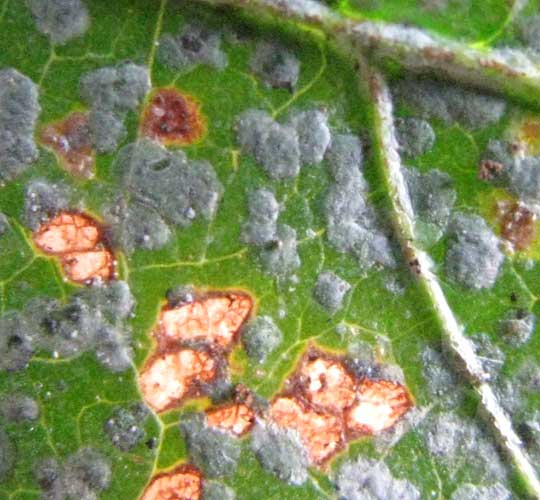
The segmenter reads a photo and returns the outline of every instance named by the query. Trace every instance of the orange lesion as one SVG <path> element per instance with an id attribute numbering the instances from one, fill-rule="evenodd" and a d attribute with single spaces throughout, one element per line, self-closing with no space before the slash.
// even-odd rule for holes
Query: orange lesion
<path id="1" fill-rule="evenodd" d="M 68 279 L 74 282 L 84 284 L 97 279 L 107 281 L 115 277 L 115 259 L 112 250 L 105 244 L 101 228 L 97 222 L 88 215 L 74 212 L 60 212 L 55 217 L 41 225 L 33 234 L 33 240 L 36 246 L 45 253 L 59 258 L 61 266 Z"/>
<path id="2" fill-rule="evenodd" d="M 202 496 L 202 474 L 198 469 L 190 465 L 182 465 L 169 472 L 161 473 L 152 478 L 149 484 L 144 491 L 140 500 L 199 500 Z"/>
<path id="3" fill-rule="evenodd" d="M 216 379 L 219 374 L 219 361 L 207 350 L 198 350 L 186 348 L 158 354 L 149 359 L 139 374 L 139 385 L 144 398 L 148 404 L 157 412 L 162 412 L 178 406 L 187 397 L 196 397 L 204 394 L 204 384 L 210 383 Z"/>
<path id="4" fill-rule="evenodd" d="M 269 418 L 280 426 L 297 430 L 308 454 L 311 463 L 317 465 L 323 465 L 345 446 L 343 422 L 341 417 L 329 413 L 319 412 L 310 407 L 294 396 L 276 398 L 270 407 Z"/>
<path id="5" fill-rule="evenodd" d="M 267 416 L 278 425 L 298 431 L 307 451 L 311 464 L 322 467 L 352 439 L 375 434 L 392 428 L 413 406 L 413 401 L 406 387 L 398 382 L 358 377 L 346 367 L 345 357 L 328 353 L 310 346 L 300 360 L 298 367 L 286 383 L 286 389 L 273 400 Z"/>
<path id="6" fill-rule="evenodd" d="M 368 435 L 379 433 L 392 427 L 409 411 L 413 404 L 407 389 L 401 383 L 385 380 L 373 380 L 366 378 L 359 382 L 357 393 L 357 401 L 346 411 L 345 422 L 348 432 L 351 436 Z"/>
<path id="7" fill-rule="evenodd" d="M 54 152 L 62 166 L 69 172 L 75 175 L 85 178 L 91 178 L 93 175 L 93 170 L 95 162 L 95 158 L 89 126 L 88 114 L 81 112 L 72 112 L 63 119 L 45 126 L 42 130 L 40 136 L 40 142 Z"/>
<path id="8" fill-rule="evenodd" d="M 236 340 L 238 331 L 250 314 L 253 306 L 253 301 L 249 295 L 241 292 L 216 293 L 198 298 L 194 301 L 171 308 L 167 307 L 162 310 L 155 333 L 156 339 L 162 347 L 174 343 L 192 341 L 199 341 L 213 344 L 226 349 Z"/>
<path id="9" fill-rule="evenodd" d="M 99 227 L 90 217 L 79 213 L 61 212 L 49 221 L 40 226 L 34 234 L 34 243 L 44 252 L 50 254 L 60 254 L 70 252 L 79 252 L 91 250 L 97 245 L 101 237 Z"/>
<path id="10" fill-rule="evenodd" d="M 339 359 L 325 354 L 319 351 L 311 351 L 306 354 L 301 362 L 295 378 L 299 389 L 311 403 L 330 411 L 340 412 L 351 405 L 355 399 L 355 381 L 343 364 Z"/>
<path id="11" fill-rule="evenodd" d="M 207 424 L 212 427 L 227 431 L 239 437 L 244 435 L 252 429 L 255 419 L 255 413 L 246 403 L 232 403 L 219 407 L 206 410 Z"/>
<path id="12" fill-rule="evenodd" d="M 148 137 L 164 145 L 173 145 L 182 146 L 195 143 L 200 140 L 206 131 L 206 123 L 201 113 L 199 103 L 192 97 L 172 87 L 156 89 L 150 96 L 142 117 L 140 132 L 142 136 Z"/>

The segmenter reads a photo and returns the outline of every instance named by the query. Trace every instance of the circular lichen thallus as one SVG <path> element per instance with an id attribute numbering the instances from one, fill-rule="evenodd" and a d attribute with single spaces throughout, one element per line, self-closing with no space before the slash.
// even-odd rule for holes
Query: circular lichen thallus
<path id="1" fill-rule="evenodd" d="M 174 87 L 166 87 L 154 90 L 149 96 L 142 114 L 140 129 L 140 135 L 149 138 L 166 146 L 185 146 L 199 142 L 206 133 L 206 120 L 200 110 L 200 104 L 196 99 Z"/>
<path id="2" fill-rule="evenodd" d="M 90 215 L 77 212 L 63 211 L 58 213 L 51 219 L 41 224 L 33 233 L 33 240 L 36 247 L 46 254 L 58 258 L 65 275 L 70 280 L 78 284 L 89 284 L 96 280 L 108 281 L 116 277 L 114 254 L 104 240 L 103 231 L 99 223 Z"/>

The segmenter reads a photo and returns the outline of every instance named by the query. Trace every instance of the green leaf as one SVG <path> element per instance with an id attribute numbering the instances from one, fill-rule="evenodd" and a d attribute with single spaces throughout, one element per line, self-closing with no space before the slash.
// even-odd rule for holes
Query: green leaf
<path id="1" fill-rule="evenodd" d="M 206 2 L 122 0 L 106 3 L 95 0 L 3 1 L 1 8 L 0 105 L 0 494 L 4 498 L 139 498 L 154 479 L 190 462 L 204 472 L 203 499 L 235 493 L 237 499 L 400 498 L 540 498 L 540 384 L 538 318 L 540 235 L 539 75 L 537 2 L 351 0 L 321 4 L 308 0 L 214 0 Z M 283 395 L 305 398 L 302 417 L 311 423 L 315 407 L 327 420 L 310 438 L 326 438 L 331 418 L 342 423 L 351 403 L 335 415 L 312 402 L 296 373 L 307 351 L 330 363 L 345 363 L 356 385 L 382 380 L 409 395 L 414 406 L 390 430 L 343 437 L 342 449 L 324 465 L 306 461 L 307 436 L 270 427 L 267 405 Z M 208 387 L 162 411 L 144 390 L 144 375 L 156 358 L 179 350 L 179 344 L 159 337 L 165 312 L 191 300 L 200 304 L 225 292 L 253 300 L 254 308 L 229 349 L 183 345 L 222 360 L 225 384 Z M 38 237 L 57 214 L 78 212 L 98 236 L 91 248 L 114 258 L 115 276 L 108 284 L 73 279 L 78 256 L 48 249 Z M 234 386 L 257 411 L 257 426 L 240 439 L 212 428 L 191 414 L 232 403 Z M 173 132 L 181 138 L 159 145 L 161 135 Z M 62 138 L 63 128 L 75 125 L 76 133 Z M 147 116 L 157 117 L 158 125 L 146 125 Z"/>

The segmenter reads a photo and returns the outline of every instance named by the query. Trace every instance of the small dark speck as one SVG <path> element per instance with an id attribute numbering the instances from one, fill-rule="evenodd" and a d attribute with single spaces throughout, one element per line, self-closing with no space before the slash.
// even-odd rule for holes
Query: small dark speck
<path id="1" fill-rule="evenodd" d="M 157 439 L 154 437 L 152 437 L 145 443 L 148 448 L 148 449 L 152 450 L 155 449 L 155 448 L 157 444 Z"/>
<path id="2" fill-rule="evenodd" d="M 518 301 L 518 297 L 516 293 L 514 292 L 513 291 L 510 295 L 510 299 L 512 303 L 513 301 L 514 303 Z"/>

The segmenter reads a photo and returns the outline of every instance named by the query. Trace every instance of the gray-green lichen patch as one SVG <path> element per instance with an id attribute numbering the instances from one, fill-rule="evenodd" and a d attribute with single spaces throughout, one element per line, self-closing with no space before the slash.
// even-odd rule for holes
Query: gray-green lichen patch
<path id="1" fill-rule="evenodd" d="M 516 346 L 520 346 L 528 342 L 532 335 L 536 323 L 536 319 L 533 313 L 521 310 L 512 310 L 507 313 L 505 317 L 499 321 L 499 332 L 503 339 L 511 345 Z"/>
<path id="2" fill-rule="evenodd" d="M 423 174 L 412 168 L 404 168 L 403 171 L 414 213 L 416 217 L 415 224 L 416 235 L 422 245 L 429 246 L 435 243 L 443 236 L 449 221 L 457 196 L 451 177 L 446 173 L 433 169 Z"/>
<path id="3" fill-rule="evenodd" d="M 95 148 L 99 153 L 113 152 L 127 135 L 123 121 L 127 111 L 135 111 L 150 89 L 151 85 L 149 71 L 147 67 L 125 62 L 114 66 L 99 68 L 83 75 L 80 82 L 80 91 L 82 99 L 90 106 L 89 126 Z"/>
<path id="4" fill-rule="evenodd" d="M 382 228 L 374 209 L 367 200 L 367 184 L 361 171 L 363 160 L 362 144 L 358 138 L 352 135 L 335 135 L 332 140 L 332 144 L 327 154 L 331 172 L 335 182 L 327 192 L 324 207 L 327 224 L 327 236 L 330 243 L 336 250 L 342 253 L 350 253 L 356 258 L 360 267 L 366 269 L 376 265 L 392 267 L 396 265 L 391 244 L 387 234 Z"/>
<path id="5" fill-rule="evenodd" d="M 461 485 L 452 493 L 451 500 L 509 500 L 512 498 L 510 492 L 500 483 L 497 482 L 493 484 L 484 486 L 480 485 L 475 485 L 471 483 L 466 483 Z"/>
<path id="6" fill-rule="evenodd" d="M 236 496 L 234 490 L 224 484 L 220 482 L 216 481 L 203 480 L 202 496 L 202 500 L 235 500 Z"/>
<path id="7" fill-rule="evenodd" d="M 90 23 L 90 18 L 88 10 L 85 4 L 82 0 L 27 0 L 31 12 L 38 30 L 49 38 L 53 44 L 63 45 L 70 40 L 82 35 L 88 30 Z"/>
<path id="8" fill-rule="evenodd" d="M 18 423 L 24 421 L 36 421 L 39 417 L 39 407 L 37 401 L 29 396 L 22 393 L 14 393 L 3 397 L 0 401 L 0 414 L 6 421 Z"/>
<path id="9" fill-rule="evenodd" d="M 261 422 L 257 422 L 252 432 L 252 438 L 251 447 L 262 467 L 267 471 L 273 474 L 283 481 L 293 485 L 300 485 L 305 483 L 308 478 L 308 469 L 309 463 L 306 451 L 297 432 L 291 429 L 283 428 L 273 424 Z"/>
<path id="10" fill-rule="evenodd" d="M 56 458 L 50 458 L 44 459 L 37 463 L 35 469 L 35 477 L 43 492 L 42 498 L 47 499 L 97 499 L 100 493 L 109 487 L 111 480 L 112 473 L 110 461 L 93 448 L 83 448 L 67 458 L 61 465 Z"/>
<path id="11" fill-rule="evenodd" d="M 182 150 L 170 151 L 154 142 L 145 138 L 121 148 L 112 167 L 120 178 L 123 189 L 115 201 L 102 207 L 104 218 L 107 224 L 110 238 L 115 245 L 130 253 L 139 248 L 150 250 L 161 248 L 169 241 L 172 235 L 170 224 L 186 227 L 199 217 L 209 221 L 214 217 L 223 191 L 223 187 L 210 163 L 203 160 L 189 160 Z"/>
<path id="12" fill-rule="evenodd" d="M 339 500 L 363 500 L 368 498 L 375 500 L 420 500 L 420 492 L 414 484 L 404 479 L 396 479 L 392 474 L 387 465 L 382 461 L 360 457 L 353 461 L 348 461 L 342 464 L 338 471 L 335 479 Z"/>
<path id="13" fill-rule="evenodd" d="M 222 35 L 220 32 L 212 29 L 199 23 L 187 23 L 177 35 L 168 33 L 163 35 L 159 40 L 159 44 L 157 52 L 157 57 L 160 62 L 166 66 L 178 72 L 186 73 L 190 71 L 199 65 L 206 65 L 219 70 L 223 69 L 228 65 L 228 60 L 227 56 L 221 47 Z"/>
<path id="14" fill-rule="evenodd" d="M 210 163 L 203 160 L 189 160 L 182 150 L 169 151 L 151 140 L 142 139 L 121 149 L 115 161 L 113 168 L 121 177 L 122 186 L 133 195 L 139 202 L 156 210 L 166 221 L 182 227 L 189 226 L 195 218 L 200 217 L 210 221 L 215 214 L 223 191 L 223 187 Z"/>
<path id="15" fill-rule="evenodd" d="M 14 465 L 15 461 L 15 447 L 10 438 L 3 428 L 0 427 L 0 481 L 3 481 L 8 476 L 12 469 Z"/>
<path id="16" fill-rule="evenodd" d="M 498 277 L 501 266 L 504 260 L 504 255 L 501 251 L 499 240 L 488 226 L 484 219 L 478 216 L 459 213 L 454 217 L 449 226 L 450 243 L 445 260 L 446 273 L 450 278 L 466 287 L 476 290 L 490 288 L 494 285 Z"/>
<path id="17" fill-rule="evenodd" d="M 263 82 L 267 86 L 273 88 L 281 88 L 286 89 L 292 92 L 296 86 L 300 75 L 300 62 L 296 56 L 289 50 L 279 43 L 262 41 L 258 43 L 252 56 L 250 63 L 251 69 Z"/>
<path id="18" fill-rule="evenodd" d="M 332 315 L 342 309 L 345 297 L 351 288 L 351 285 L 331 271 L 326 271 L 319 274 L 314 288 L 313 295 L 317 302 L 321 305 Z"/>
<path id="19" fill-rule="evenodd" d="M 540 51 L 540 14 L 535 14 L 530 16 L 524 17 L 517 22 L 517 33 L 522 43 L 523 43 L 535 51 Z"/>
<path id="20" fill-rule="evenodd" d="M 424 377 L 428 391 L 438 402 L 442 407 L 455 407 L 463 397 L 463 391 L 460 389 L 458 377 L 455 372 L 449 364 L 448 360 L 444 353 L 429 346 L 423 349 L 420 357 Z"/>
<path id="21" fill-rule="evenodd" d="M 290 115 L 287 124 L 296 131 L 298 136 L 301 159 L 301 164 L 318 164 L 323 160 L 325 153 L 331 142 L 331 134 L 328 122 L 328 113 L 323 110 L 315 108 L 301 110 L 294 110 Z"/>
<path id="22" fill-rule="evenodd" d="M 281 208 L 272 191 L 264 188 L 261 188 L 248 193 L 248 218 L 242 227 L 241 239 L 244 243 L 257 246 L 262 246 L 270 243 L 276 240 L 277 234 L 277 222 Z"/>
<path id="23" fill-rule="evenodd" d="M 495 445 L 491 439 L 474 420 L 462 417 L 451 411 L 429 415 L 422 424 L 424 439 L 429 453 L 443 464 L 452 472 L 464 467 L 463 457 L 467 457 L 466 470 L 462 471 L 469 480 L 480 480 L 484 479 L 505 481 L 508 473 L 506 466 L 502 461 Z"/>
<path id="24" fill-rule="evenodd" d="M 237 140 L 243 151 L 254 156 L 270 178 L 280 180 L 290 179 L 296 177 L 300 170 L 300 149 L 297 131 L 289 126 L 280 124 L 272 119 L 270 115 L 264 111 L 258 110 L 247 110 L 237 117 L 236 124 Z"/>
<path id="25" fill-rule="evenodd" d="M 22 216 L 23 223 L 32 230 L 37 230 L 41 224 L 47 221 L 61 211 L 69 210 L 73 194 L 69 187 L 60 183 L 51 183 L 46 180 L 38 180 L 31 181 L 26 187 L 24 202 L 24 208 Z"/>
<path id="26" fill-rule="evenodd" d="M 49 351 L 54 358 L 74 357 L 90 350 L 94 350 L 98 361 L 105 367 L 114 372 L 120 372 L 131 366 L 132 351 L 129 332 L 125 324 L 134 306 L 133 298 L 126 283 L 118 281 L 107 285 L 98 283 L 75 294 L 65 304 L 54 299 L 40 298 L 33 299 L 22 312 L 9 312 L 0 318 L 0 331 L 1 369 L 11 371 L 25 369 L 35 350 L 42 349 Z"/>
<path id="27" fill-rule="evenodd" d="M 277 228 L 275 240 L 271 242 L 262 248 L 259 253 L 259 258 L 263 268 L 269 274 L 282 278 L 289 277 L 294 271 L 300 267 L 301 261 L 297 249 L 297 233 L 293 228 L 285 224 L 279 224 Z"/>
<path id="28" fill-rule="evenodd" d="M 473 349 L 478 357 L 485 372 L 489 375 L 491 379 L 495 379 L 502 368 L 506 357 L 504 353 L 490 337 L 490 336 L 484 333 L 476 333 L 470 337 Z"/>
<path id="29" fill-rule="evenodd" d="M 129 254 L 137 249 L 154 250 L 161 248 L 167 244 L 171 237 L 172 233 L 169 227 L 157 211 L 150 207 L 136 201 L 127 201 L 125 197 L 119 197 L 114 204 L 102 208 L 103 216 L 108 228 L 109 234 L 113 244 Z"/>
<path id="30" fill-rule="evenodd" d="M 249 357 L 253 360 L 259 363 L 265 362 L 268 356 L 280 345 L 283 340 L 283 334 L 270 316 L 257 316 L 246 323 L 241 332 L 242 343 Z"/>
<path id="31" fill-rule="evenodd" d="M 33 162 L 38 159 L 38 150 L 34 138 L 34 133 L 36 122 L 41 110 L 38 100 L 38 87 L 33 81 L 13 68 L 0 69 L 0 182 L 11 181 L 20 175 Z"/>
<path id="32" fill-rule="evenodd" d="M 180 428 L 183 436 L 186 441 L 189 455 L 192 462 L 203 471 L 206 476 L 211 477 L 219 477 L 232 475 L 235 473 L 241 453 L 241 448 L 240 441 L 226 432 L 207 426 L 204 414 L 188 414 L 181 417 Z"/>
<path id="33" fill-rule="evenodd" d="M 127 407 L 116 407 L 104 425 L 105 432 L 113 445 L 120 450 L 124 452 L 130 451 L 145 439 L 146 435 L 144 424 L 150 413 L 147 407 L 140 403 L 135 403 Z"/>
<path id="34" fill-rule="evenodd" d="M 435 142 L 436 136 L 434 131 L 430 124 L 424 119 L 410 118 L 397 118 L 395 121 L 396 130 L 399 146 L 400 153 L 407 157 L 415 158 L 431 150 Z"/>
<path id="35" fill-rule="evenodd" d="M 9 231 L 11 226 L 10 225 L 9 221 L 6 215 L 0 212 L 0 237 L 1 237 Z"/>
<path id="36" fill-rule="evenodd" d="M 503 116 L 506 110 L 506 104 L 504 100 L 495 96 L 478 92 L 478 91 L 431 80 L 419 79 L 405 79 L 396 83 L 394 87 L 394 94 L 399 101 L 409 106 L 424 119 L 437 118 L 450 125 L 457 123 L 473 128 L 482 128 L 498 122 Z"/>

